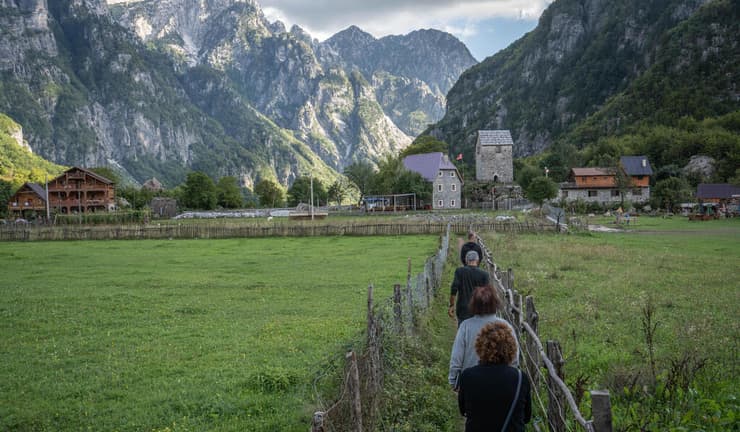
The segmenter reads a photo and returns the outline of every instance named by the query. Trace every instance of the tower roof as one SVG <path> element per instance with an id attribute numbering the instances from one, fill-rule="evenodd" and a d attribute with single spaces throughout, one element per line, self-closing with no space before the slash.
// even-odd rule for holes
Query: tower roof
<path id="1" fill-rule="evenodd" d="M 509 130 L 478 130 L 478 140 L 480 144 L 484 146 L 489 145 L 513 145 L 513 140 Z"/>

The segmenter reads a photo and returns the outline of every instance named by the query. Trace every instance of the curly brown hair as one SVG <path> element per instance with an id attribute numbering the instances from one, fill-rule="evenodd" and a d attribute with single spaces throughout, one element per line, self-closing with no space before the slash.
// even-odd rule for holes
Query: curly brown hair
<path id="1" fill-rule="evenodd" d="M 475 288 L 468 305 L 469 311 L 474 315 L 487 315 L 496 313 L 499 308 L 501 303 L 496 291 L 490 284 Z"/>
<path id="2" fill-rule="evenodd" d="M 517 345 L 515 337 L 509 325 L 500 321 L 486 324 L 480 331 L 475 342 L 475 348 L 481 363 L 498 364 L 511 364 L 514 360 L 517 353 Z"/>

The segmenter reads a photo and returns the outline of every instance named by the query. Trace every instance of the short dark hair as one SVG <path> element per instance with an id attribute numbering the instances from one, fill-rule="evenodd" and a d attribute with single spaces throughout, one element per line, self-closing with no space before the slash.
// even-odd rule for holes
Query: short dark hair
<path id="1" fill-rule="evenodd" d="M 474 315 L 487 315 L 496 313 L 501 305 L 499 297 L 494 287 L 489 284 L 475 288 L 468 305 L 469 311 Z"/>
<path id="2" fill-rule="evenodd" d="M 469 231 L 467 235 L 469 240 L 471 240 L 471 241 L 475 239 L 476 235 L 474 231 Z"/>
<path id="3" fill-rule="evenodd" d="M 500 321 L 496 321 L 485 325 L 481 330 L 476 339 L 475 348 L 481 363 L 496 364 L 503 364 L 507 365 L 512 363 L 516 357 L 517 353 L 517 342 L 510 326 Z"/>

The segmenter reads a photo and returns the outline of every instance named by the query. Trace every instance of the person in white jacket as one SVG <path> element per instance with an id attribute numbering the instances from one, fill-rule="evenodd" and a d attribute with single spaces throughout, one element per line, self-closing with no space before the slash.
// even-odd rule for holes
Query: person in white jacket
<path id="1" fill-rule="evenodd" d="M 475 288 L 469 304 L 469 309 L 473 316 L 462 322 L 459 327 L 452 348 L 449 371 L 448 380 L 453 389 L 457 390 L 457 381 L 462 371 L 479 363 L 479 358 L 475 348 L 475 341 L 482 328 L 487 324 L 493 322 L 502 322 L 511 328 L 513 334 L 517 335 L 509 322 L 495 315 L 502 304 L 494 288 L 490 285 Z M 519 344 L 517 339 L 517 353 L 511 365 L 518 366 L 519 362 Z"/>

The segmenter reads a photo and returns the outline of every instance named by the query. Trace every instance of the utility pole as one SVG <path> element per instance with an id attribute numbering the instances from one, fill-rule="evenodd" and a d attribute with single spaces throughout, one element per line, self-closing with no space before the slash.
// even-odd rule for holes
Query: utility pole
<path id="1" fill-rule="evenodd" d="M 45 196 L 46 212 L 47 224 L 49 223 L 50 219 L 50 208 L 49 197 L 48 178 L 48 174 L 45 174 L 45 192 L 46 198 Z"/>
<path id="2" fill-rule="evenodd" d="M 313 191 L 313 175 L 311 171 L 310 182 L 310 203 L 311 219 L 313 222 L 314 218 L 314 210 Z"/>

